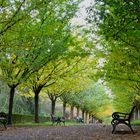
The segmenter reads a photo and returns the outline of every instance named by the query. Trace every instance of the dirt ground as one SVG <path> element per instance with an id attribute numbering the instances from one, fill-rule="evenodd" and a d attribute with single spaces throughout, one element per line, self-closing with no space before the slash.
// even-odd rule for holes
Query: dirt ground
<path id="1" fill-rule="evenodd" d="M 91 125 L 86 125 L 68 126 L 43 126 L 25 127 L 8 127 L 7 131 L 2 129 L 4 128 L 0 128 L 0 140 L 140 140 L 140 126 L 132 126 L 135 132 L 135 134 L 132 134 L 127 126 L 123 126 L 121 125 L 116 127 L 116 133 L 111 135 L 112 127 L 111 125 L 103 125 L 99 124 L 97 125 L 93 124 Z"/>

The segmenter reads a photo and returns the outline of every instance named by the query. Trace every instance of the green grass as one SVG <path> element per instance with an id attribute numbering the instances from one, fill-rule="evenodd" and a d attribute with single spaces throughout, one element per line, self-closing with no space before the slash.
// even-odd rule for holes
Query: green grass
<path id="1" fill-rule="evenodd" d="M 31 122 L 26 122 L 22 123 L 17 123 L 12 125 L 17 126 L 51 126 L 52 125 L 51 122 L 43 122 L 39 123 Z"/>
<path id="2" fill-rule="evenodd" d="M 30 122 L 18 123 L 12 125 L 14 126 L 52 126 L 52 122 L 48 121 L 49 122 L 39 122 L 41 123 Z M 78 123 L 74 121 L 66 121 L 65 124 L 66 126 L 75 125 L 81 125 L 81 123 Z M 136 125 L 140 125 L 140 120 L 133 120 L 132 119 L 131 124 Z M 61 124 L 62 126 L 64 125 L 62 124 Z M 109 122 L 109 124 L 110 124 L 110 123 Z M 59 126 L 59 125 L 58 124 L 58 126 Z"/>
<path id="3" fill-rule="evenodd" d="M 52 122 L 42 122 L 38 123 L 32 122 L 25 122 L 23 123 L 17 123 L 12 125 L 15 126 L 52 126 Z M 65 126 L 75 125 L 79 125 L 81 124 L 73 121 L 66 121 L 65 124 Z M 63 126 L 63 122 L 61 125 Z"/>
<path id="4" fill-rule="evenodd" d="M 132 120 L 131 123 L 132 124 L 136 125 L 140 125 L 140 120 Z"/>

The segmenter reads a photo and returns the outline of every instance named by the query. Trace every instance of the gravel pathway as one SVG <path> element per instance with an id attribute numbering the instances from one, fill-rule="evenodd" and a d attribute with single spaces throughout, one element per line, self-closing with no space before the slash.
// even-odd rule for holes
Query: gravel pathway
<path id="1" fill-rule="evenodd" d="M 0 129 L 0 140 L 140 140 L 140 126 L 133 126 L 135 133 L 136 134 L 132 134 L 126 126 L 118 126 L 116 130 L 117 130 L 115 134 L 111 134 L 112 127 L 110 126 L 112 125 L 97 125 L 91 124 L 93 125 L 86 125 L 68 126 L 43 126 L 25 127 L 8 127 L 8 129 L 6 131 L 1 128 Z"/>

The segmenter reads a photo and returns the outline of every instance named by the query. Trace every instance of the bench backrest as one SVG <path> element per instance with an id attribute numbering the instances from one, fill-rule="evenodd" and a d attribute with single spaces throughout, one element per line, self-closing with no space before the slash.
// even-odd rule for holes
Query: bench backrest
<path id="1" fill-rule="evenodd" d="M 0 112 L 0 117 L 2 117 L 7 118 L 7 117 L 6 113 L 2 112 Z"/>
<path id="2" fill-rule="evenodd" d="M 51 120 L 53 121 L 55 121 L 59 118 L 55 116 L 56 115 L 51 114 Z"/>
<path id="3" fill-rule="evenodd" d="M 130 120 L 132 117 L 134 111 L 136 107 L 137 106 L 133 106 L 133 107 L 130 112 L 129 115 L 128 119 Z"/>

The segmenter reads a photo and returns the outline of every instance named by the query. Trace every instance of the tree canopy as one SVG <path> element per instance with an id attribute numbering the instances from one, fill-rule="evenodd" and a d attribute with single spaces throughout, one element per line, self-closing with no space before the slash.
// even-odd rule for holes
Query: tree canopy
<path id="1" fill-rule="evenodd" d="M 88 20 L 90 24 L 95 26 L 98 29 L 91 28 L 92 32 L 99 38 L 97 39 L 99 46 L 103 46 L 102 47 L 101 51 L 100 49 L 97 54 L 99 58 L 104 58 L 105 62 L 101 69 L 100 69 L 98 74 L 102 75 L 102 78 L 107 80 L 110 82 L 113 80 L 118 81 L 120 84 L 122 80 L 126 82 L 125 86 L 128 88 L 133 86 L 133 90 L 131 87 L 131 93 L 133 96 L 138 95 L 138 91 L 136 94 L 137 89 L 139 91 L 138 85 L 140 84 L 139 78 L 140 74 L 140 65 L 139 61 L 140 55 L 139 43 L 140 31 L 139 29 L 140 25 L 139 13 L 140 7 L 140 1 L 126 0 L 125 1 L 121 0 L 116 1 L 106 0 L 95 0 L 95 4 L 87 9 L 89 13 Z"/>

